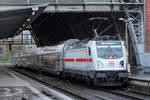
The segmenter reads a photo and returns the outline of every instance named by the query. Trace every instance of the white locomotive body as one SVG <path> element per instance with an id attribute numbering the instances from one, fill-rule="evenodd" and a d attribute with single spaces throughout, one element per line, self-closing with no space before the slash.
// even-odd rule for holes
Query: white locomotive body
<path id="1" fill-rule="evenodd" d="M 41 48 L 41 53 L 35 52 L 38 54 L 31 54 L 33 53 L 23 56 L 18 56 L 14 58 L 14 61 L 15 65 L 23 67 L 31 68 L 32 65 L 32 69 L 40 70 L 61 76 L 64 78 L 71 79 L 79 79 L 86 80 L 86 81 L 95 85 L 102 86 L 119 86 L 126 82 L 128 80 L 127 61 L 126 50 L 124 45 L 122 41 L 79 41 L 76 39 L 72 39 L 67 41 L 60 45 Z M 22 66 L 20 62 L 20 61 L 23 61 Z"/>

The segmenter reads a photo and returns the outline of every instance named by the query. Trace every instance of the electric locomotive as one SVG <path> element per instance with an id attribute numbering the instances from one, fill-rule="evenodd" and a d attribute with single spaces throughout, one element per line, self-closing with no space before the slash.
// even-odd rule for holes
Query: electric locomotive
<path id="1" fill-rule="evenodd" d="M 126 82 L 127 82 L 128 78 L 127 64 L 127 60 L 126 49 L 122 41 L 89 41 L 85 42 L 81 42 L 69 45 L 67 49 L 64 52 L 65 56 L 64 57 L 67 61 L 64 62 L 64 71 L 68 77 L 74 77 L 79 76 L 87 80 L 87 82 L 89 82 L 99 86 L 117 86 L 121 85 Z"/>

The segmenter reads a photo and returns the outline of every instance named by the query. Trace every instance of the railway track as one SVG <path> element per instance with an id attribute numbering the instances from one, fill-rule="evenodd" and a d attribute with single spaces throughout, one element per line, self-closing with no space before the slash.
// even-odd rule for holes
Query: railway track
<path id="1" fill-rule="evenodd" d="M 129 88 L 120 88 L 116 89 L 116 91 L 121 92 L 121 91 L 125 91 L 126 95 L 127 94 L 133 95 L 133 97 L 141 99 L 140 98 L 142 99 L 140 100 L 150 100 L 150 93 L 146 93 L 138 91 L 132 90 Z"/>
<path id="2" fill-rule="evenodd" d="M 116 95 L 124 97 L 128 99 L 135 100 L 145 100 L 145 98 L 141 97 L 138 96 L 133 94 L 134 93 L 124 91 L 122 90 L 123 91 L 116 89 L 118 90 L 114 89 L 109 89 L 99 88 L 103 91 L 105 91 Z M 148 98 L 147 100 L 149 100 Z"/>
<path id="3" fill-rule="evenodd" d="M 32 75 L 28 73 L 25 71 L 20 70 L 16 69 L 14 70 L 20 73 L 24 74 L 24 75 L 29 77 L 47 86 L 53 87 L 55 89 L 62 91 L 66 93 L 74 96 L 81 99 L 82 100 L 110 100 L 104 96 L 96 95 L 95 96 L 96 99 L 90 99 L 92 98 L 84 95 L 85 93 L 80 92 L 82 93 L 80 93 L 76 92 L 76 93 L 70 90 L 62 88 L 55 84 L 54 83 L 58 81 L 54 79 L 53 82 L 47 81 L 47 79 L 42 79 L 44 78 L 35 77 L 32 73 Z M 122 97 L 126 99 L 109 99 L 112 100 L 150 100 L 147 98 L 150 98 L 150 95 L 147 94 L 147 95 L 143 93 L 137 93 L 134 91 L 130 91 L 132 90 L 128 91 L 127 89 L 119 88 L 115 89 L 111 88 L 113 89 L 107 88 L 95 87 L 93 88 L 92 86 L 92 89 L 94 89 L 98 91 L 102 91 L 108 94 L 109 95 L 114 95 L 118 96 L 118 98 Z M 90 88 L 84 85 L 82 86 L 85 87 Z M 47 94 L 46 92 L 45 94 Z"/>

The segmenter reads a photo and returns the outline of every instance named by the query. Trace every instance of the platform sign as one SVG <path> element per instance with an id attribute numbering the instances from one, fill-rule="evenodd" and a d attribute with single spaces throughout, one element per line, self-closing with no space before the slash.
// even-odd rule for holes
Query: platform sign
<path id="1" fill-rule="evenodd" d="M 3 49 L 0 48 L 0 55 L 3 55 Z"/>

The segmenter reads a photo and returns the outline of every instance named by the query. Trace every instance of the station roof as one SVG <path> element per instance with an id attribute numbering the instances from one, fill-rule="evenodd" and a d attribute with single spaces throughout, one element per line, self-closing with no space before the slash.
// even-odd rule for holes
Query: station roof
<path id="1" fill-rule="evenodd" d="M 14 8 L 4 9 L 0 9 L 0 39 L 12 37 L 17 35 L 28 25 L 37 18 L 44 9 L 47 6 L 45 5 L 37 5 L 39 6 L 34 6 L 22 7 Z"/>
<path id="2" fill-rule="evenodd" d="M 116 28 L 115 23 L 119 23 L 114 20 L 116 20 L 120 17 L 124 16 L 124 13 L 117 13 L 119 12 L 113 13 L 113 17 L 114 15 L 116 19 L 113 19 L 112 17 L 112 13 L 105 12 L 99 13 L 101 12 L 66 12 L 62 13 L 56 12 L 58 13 L 43 13 L 34 21 L 30 24 L 30 27 L 31 33 L 34 38 L 35 42 L 39 47 L 43 46 L 54 45 L 63 41 L 70 39 L 74 39 L 85 40 L 93 38 L 95 35 L 93 32 L 93 27 L 96 28 L 98 33 L 102 35 L 104 34 L 107 35 L 114 35 L 121 32 L 120 28 Z M 89 21 L 89 19 L 93 17 L 105 17 L 109 19 L 106 21 L 101 20 Z M 123 27 L 125 26 L 121 26 L 119 27 Z"/>

